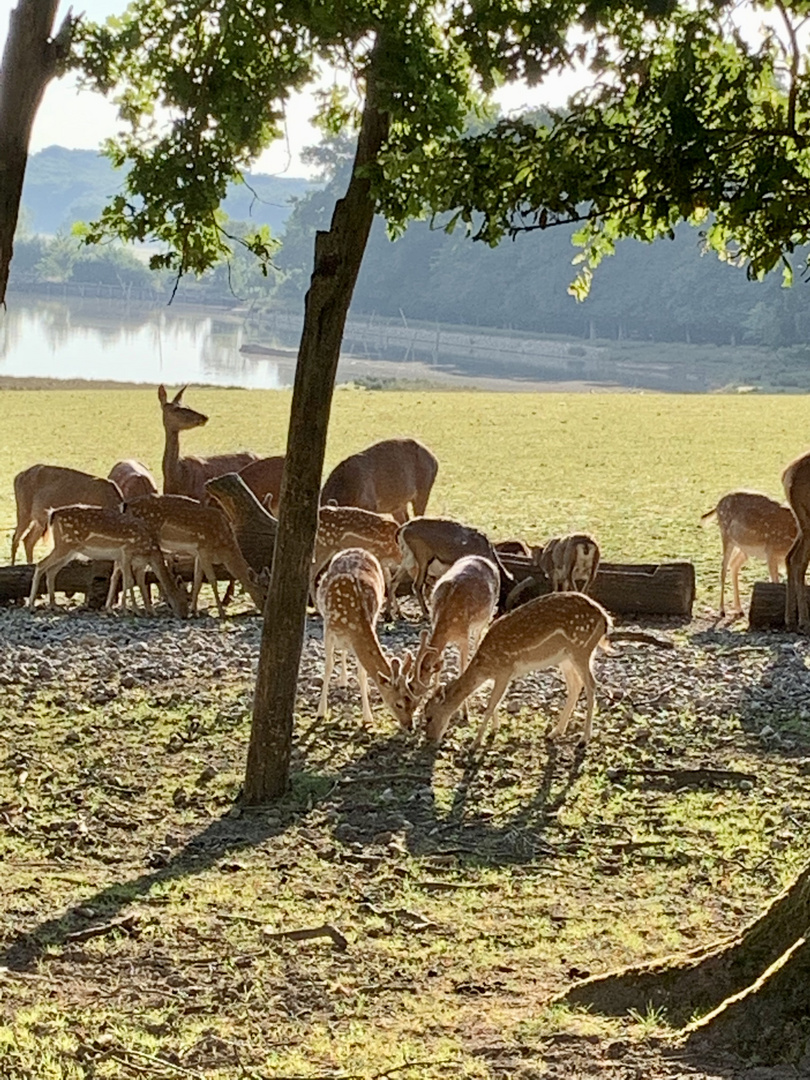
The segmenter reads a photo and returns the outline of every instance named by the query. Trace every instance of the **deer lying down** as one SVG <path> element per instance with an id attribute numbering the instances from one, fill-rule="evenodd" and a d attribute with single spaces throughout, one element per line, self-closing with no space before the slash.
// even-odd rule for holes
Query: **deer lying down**
<path id="1" fill-rule="evenodd" d="M 343 651 L 341 686 L 347 685 L 347 652 L 354 652 L 358 666 L 357 677 L 360 688 L 364 723 L 370 724 L 373 718 L 368 698 L 367 680 L 368 674 L 374 680 L 389 711 L 405 730 L 411 730 L 414 703 L 408 684 L 408 677 L 413 661 L 413 655 L 406 652 L 404 661 L 395 656 L 389 660 L 383 652 L 376 634 L 376 628 L 385 592 L 384 576 L 379 561 L 369 552 L 356 547 L 343 550 L 334 556 L 320 579 L 317 589 L 317 607 L 324 620 L 325 665 L 323 686 L 317 716 L 326 716 L 329 683 L 333 668 L 336 648 Z"/>
<path id="2" fill-rule="evenodd" d="M 514 585 L 514 578 L 503 566 L 489 539 L 478 530 L 447 519 L 421 517 L 412 519 L 400 527 L 397 538 L 402 555 L 402 563 L 395 580 L 395 588 L 407 573 L 414 578 L 414 591 L 426 618 L 428 614 L 424 593 L 426 579 L 429 571 L 444 573 L 458 560 L 469 555 L 478 555 L 489 560 L 498 570 L 500 578 L 499 611 L 505 602 L 508 592 Z"/>
<path id="3" fill-rule="evenodd" d="M 739 589 L 739 571 L 749 557 L 763 558 L 767 563 L 771 582 L 779 582 L 779 564 L 784 564 L 798 533 L 798 527 L 792 510 L 759 492 L 741 490 L 728 493 L 719 500 L 716 506 L 701 517 L 701 524 L 705 526 L 716 517 L 720 530 L 722 549 L 720 600 L 720 614 L 725 615 L 724 595 L 727 572 L 731 570 L 735 612 L 742 610 Z"/>
<path id="4" fill-rule="evenodd" d="M 453 714 L 483 682 L 493 680 L 493 688 L 474 741 L 475 748 L 480 745 L 491 721 L 493 734 L 497 731 L 499 723 L 496 710 L 511 681 L 521 675 L 551 667 L 559 667 L 565 679 L 567 690 L 566 702 L 550 734 L 553 739 L 564 734 L 583 688 L 586 694 L 586 718 L 581 742 L 586 743 L 590 740 L 595 701 L 595 680 L 592 668 L 594 653 L 611 630 L 611 618 L 603 608 L 584 594 L 567 592 L 540 597 L 497 619 L 490 627 L 465 671 L 434 694 L 424 706 L 427 739 L 437 743 L 442 739 Z"/>

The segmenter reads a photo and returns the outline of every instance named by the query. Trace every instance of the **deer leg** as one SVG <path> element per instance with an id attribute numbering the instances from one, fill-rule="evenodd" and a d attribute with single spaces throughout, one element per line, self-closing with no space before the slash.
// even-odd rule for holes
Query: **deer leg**
<path id="1" fill-rule="evenodd" d="M 373 722 L 373 714 L 370 706 L 368 694 L 368 676 L 366 670 L 354 654 L 357 661 L 357 678 L 360 689 L 363 719 L 363 722 L 366 727 L 371 726 Z"/>
<path id="2" fill-rule="evenodd" d="M 47 526 L 43 526 L 39 521 L 33 521 L 28 530 L 22 538 L 23 545 L 26 555 L 26 562 L 31 564 L 34 560 L 34 549 L 37 542 L 42 539 L 47 531 Z"/>
<path id="3" fill-rule="evenodd" d="M 565 734 L 567 728 L 583 687 L 583 678 L 577 667 L 570 660 L 563 660 L 559 666 L 566 682 L 567 694 L 566 700 L 555 725 L 550 732 L 549 737 L 555 739 Z"/>
<path id="4" fill-rule="evenodd" d="M 190 610 L 192 615 L 196 613 L 199 594 L 201 588 L 203 577 L 203 570 L 199 556 L 196 556 L 194 562 L 192 589 L 190 601 Z"/>
<path id="5" fill-rule="evenodd" d="M 747 561 L 748 557 L 742 549 L 737 548 L 733 551 L 728 564 L 731 572 L 734 603 L 734 610 L 741 613 L 742 609 L 739 588 L 739 573 L 741 568 Z"/>
<path id="6" fill-rule="evenodd" d="M 396 590 L 394 586 L 394 575 L 389 567 L 384 567 L 383 570 L 385 580 L 388 605 L 387 615 L 389 619 L 399 619 L 399 611 L 398 602 L 396 596 Z"/>
<path id="7" fill-rule="evenodd" d="M 593 654 L 592 654 L 587 667 L 582 673 L 586 696 L 586 715 L 581 742 L 586 745 L 590 740 L 592 729 L 592 722 L 595 709 L 595 688 L 596 684 L 591 665 L 593 661 Z"/>
<path id="8" fill-rule="evenodd" d="M 722 534 L 722 555 L 720 577 L 720 605 L 719 612 L 720 616 L 725 616 L 725 611 L 724 596 L 725 584 L 729 563 L 734 546 L 726 535 Z"/>
<path id="9" fill-rule="evenodd" d="M 141 593 L 145 611 L 150 615 L 154 614 L 154 610 L 151 599 L 151 590 L 147 580 L 147 576 L 148 564 L 140 562 L 135 571 L 138 586 Z"/>
<path id="10" fill-rule="evenodd" d="M 225 612 L 218 592 L 217 579 L 213 565 L 207 555 L 208 554 L 198 553 L 198 559 L 207 580 L 211 586 L 213 591 L 218 612 L 221 618 L 225 618 Z"/>
<path id="11" fill-rule="evenodd" d="M 479 724 L 473 744 L 473 749 L 477 749 L 481 744 L 485 736 L 487 728 L 492 720 L 492 731 L 493 737 L 497 732 L 499 725 L 496 715 L 496 710 L 506 691 L 511 680 L 511 671 L 499 675 L 495 680 L 485 711 Z"/>
<path id="12" fill-rule="evenodd" d="M 113 566 L 107 595 L 105 603 L 105 609 L 111 610 L 117 594 L 118 583 L 121 578 L 120 562 L 116 561 Z"/>
<path id="13" fill-rule="evenodd" d="M 459 674 L 462 675 L 469 662 L 469 633 L 466 633 L 459 642 Z M 464 700 L 462 708 L 462 712 L 465 722 L 469 723 L 470 718 L 469 707 L 469 697 Z"/>
<path id="14" fill-rule="evenodd" d="M 779 583 L 779 560 L 777 555 L 773 552 L 769 551 L 767 561 L 770 580 L 773 583 Z"/>
<path id="15" fill-rule="evenodd" d="M 798 627 L 803 630 L 808 624 L 808 608 L 805 587 L 805 575 L 810 557 L 810 538 L 806 538 L 801 530 L 787 556 L 788 578 L 788 595 L 786 603 L 786 613 L 785 617 L 786 625 L 790 628 L 796 627 L 798 620 Z"/>
<path id="16" fill-rule="evenodd" d="M 428 619 L 429 615 L 425 599 L 424 592 L 427 577 L 428 567 L 427 563 L 423 564 L 420 562 L 416 579 L 414 583 L 413 590 L 416 595 L 420 605 L 424 619 Z"/>
<path id="17" fill-rule="evenodd" d="M 348 651 L 344 648 L 341 652 L 341 669 L 338 684 L 340 688 L 345 689 L 348 687 Z"/>
<path id="18" fill-rule="evenodd" d="M 73 553 L 72 551 L 59 556 L 54 550 L 36 565 L 29 595 L 29 607 L 34 607 L 43 572 L 46 576 L 50 606 L 55 608 L 55 577 L 58 572 L 70 559 Z"/>
<path id="19" fill-rule="evenodd" d="M 324 635 L 325 660 L 323 682 L 321 695 L 316 716 L 321 719 L 327 715 L 328 703 L 328 688 L 334 665 L 334 640 L 332 634 L 327 630 Z"/>

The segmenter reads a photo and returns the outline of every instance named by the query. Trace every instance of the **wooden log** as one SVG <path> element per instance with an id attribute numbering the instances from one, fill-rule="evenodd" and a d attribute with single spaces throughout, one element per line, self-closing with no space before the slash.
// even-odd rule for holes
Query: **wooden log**
<path id="1" fill-rule="evenodd" d="M 91 562 L 72 560 L 57 574 L 55 587 L 57 591 L 72 596 L 78 593 L 83 593 L 88 607 L 95 609 L 102 607 L 106 600 L 113 563 L 107 561 Z M 7 604 L 20 601 L 28 597 L 32 585 L 34 570 L 34 564 L 22 564 L 20 565 L 0 567 L 0 604 Z M 43 575 L 37 594 L 42 595 L 46 593 L 46 582 Z"/>
<path id="2" fill-rule="evenodd" d="M 785 630 L 786 583 L 755 582 L 749 612 L 749 629 L 754 630 L 770 629 Z"/>
<path id="3" fill-rule="evenodd" d="M 695 593 L 695 573 L 693 564 L 685 561 L 659 564 L 635 564 L 601 563 L 590 594 L 610 611 L 620 615 L 649 614 L 691 616 Z M 549 592 L 549 588 L 542 572 L 526 557 L 504 554 L 501 559 L 507 569 L 514 574 L 517 583 L 532 577 L 533 585 L 523 594 L 526 599 Z"/>
<path id="4" fill-rule="evenodd" d="M 206 490 L 221 506 L 231 522 L 241 550 L 248 564 L 258 573 L 271 568 L 278 526 L 278 522 L 261 504 L 241 477 L 235 473 L 228 473 L 210 480 L 206 484 Z"/>

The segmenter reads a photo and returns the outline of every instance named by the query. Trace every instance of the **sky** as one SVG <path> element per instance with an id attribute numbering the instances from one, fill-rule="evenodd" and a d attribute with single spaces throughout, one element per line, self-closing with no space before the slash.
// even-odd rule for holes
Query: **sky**
<path id="1" fill-rule="evenodd" d="M 50 82 L 34 123 L 30 148 L 33 153 L 55 144 L 72 149 L 97 149 L 104 138 L 114 135 L 119 127 L 114 107 L 99 94 L 89 91 L 79 91 L 74 76 Z M 289 101 L 286 138 L 279 140 L 258 159 L 251 171 L 295 177 L 310 177 L 313 170 L 300 161 L 301 150 L 320 141 L 319 131 L 308 122 L 316 109 L 312 97 L 301 95 Z M 534 88 L 518 85 L 504 88 L 497 97 L 504 113 L 542 105 L 562 105 L 581 84 L 582 76 L 572 72 Z M 101 21 L 124 10 L 128 0 L 82 0 L 73 4 L 74 10 L 84 13 L 88 20 Z M 4 43 L 7 35 L 9 14 L 16 0 L 0 0 L 0 42 Z M 72 4 L 60 0 L 56 28 Z"/>

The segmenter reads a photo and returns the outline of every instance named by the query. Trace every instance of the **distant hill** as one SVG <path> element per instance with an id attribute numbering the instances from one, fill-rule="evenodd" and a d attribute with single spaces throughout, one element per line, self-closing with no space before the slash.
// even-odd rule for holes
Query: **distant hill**
<path id="1" fill-rule="evenodd" d="M 69 229 L 74 221 L 88 221 L 97 217 L 107 199 L 120 189 L 121 176 L 104 157 L 95 151 L 66 149 L 58 146 L 52 146 L 31 156 L 28 163 L 22 199 L 27 227 L 37 233 L 52 234 Z M 231 185 L 223 207 L 231 218 L 269 225 L 275 237 L 281 233 L 291 209 L 290 200 L 295 197 L 301 197 L 318 185 L 302 178 L 277 177 L 264 174 L 246 174 L 247 185 Z"/>

